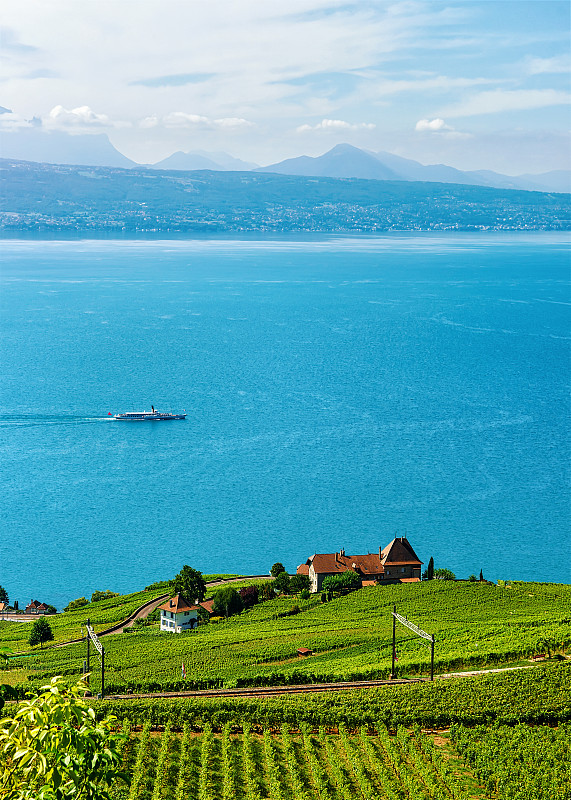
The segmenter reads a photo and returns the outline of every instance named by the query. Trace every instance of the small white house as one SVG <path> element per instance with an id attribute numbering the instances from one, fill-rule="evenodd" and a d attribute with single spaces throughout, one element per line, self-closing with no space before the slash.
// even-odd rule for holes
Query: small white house
<path id="1" fill-rule="evenodd" d="M 177 633 L 194 628 L 197 624 L 198 620 L 198 606 L 189 604 L 181 594 L 177 594 L 159 607 L 160 611 L 160 630 L 170 632 Z"/>

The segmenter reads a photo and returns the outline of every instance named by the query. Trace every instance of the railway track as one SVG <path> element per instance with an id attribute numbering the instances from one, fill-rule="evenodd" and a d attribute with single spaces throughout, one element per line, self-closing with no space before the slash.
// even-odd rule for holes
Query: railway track
<path id="1" fill-rule="evenodd" d="M 425 682 L 425 678 L 406 680 L 402 679 L 388 680 L 381 680 L 294 685 L 288 686 L 258 687 L 230 689 L 218 689 L 140 694 L 122 694 L 108 695 L 104 698 L 108 700 L 137 699 L 162 699 L 185 698 L 222 698 L 235 697 L 239 698 L 258 697 L 268 697 L 286 694 L 298 694 L 314 692 L 326 692 L 351 690 L 376 687 L 384 685 L 402 685 L 414 683 Z"/>

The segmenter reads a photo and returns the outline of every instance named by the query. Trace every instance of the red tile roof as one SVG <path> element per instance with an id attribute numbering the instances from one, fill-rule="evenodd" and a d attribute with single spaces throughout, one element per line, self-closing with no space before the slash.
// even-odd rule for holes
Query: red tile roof
<path id="1" fill-rule="evenodd" d="M 298 566 L 296 571 L 298 575 L 308 575 L 309 573 L 309 565 L 307 562 Z"/>
<path id="2" fill-rule="evenodd" d="M 203 608 L 205 610 L 210 614 L 212 614 L 213 610 L 214 598 L 210 598 L 210 599 L 205 600 L 198 605 Z"/>
<path id="3" fill-rule="evenodd" d="M 174 614 L 192 610 L 196 610 L 197 606 L 189 604 L 189 603 L 180 593 L 171 598 L 159 607 L 159 609 L 176 613 Z"/>
<path id="4" fill-rule="evenodd" d="M 381 558 L 383 565 L 394 564 L 404 565 L 411 564 L 421 566 L 423 562 L 420 561 L 406 537 L 399 537 L 392 540 L 381 552 Z"/>

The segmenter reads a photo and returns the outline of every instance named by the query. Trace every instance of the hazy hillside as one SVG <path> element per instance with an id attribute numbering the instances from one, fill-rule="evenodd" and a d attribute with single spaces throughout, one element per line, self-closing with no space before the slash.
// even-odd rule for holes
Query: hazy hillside
<path id="1" fill-rule="evenodd" d="M 129 168 L 138 165 L 117 150 L 111 143 L 106 134 L 81 134 L 71 135 L 65 132 L 58 131 L 46 132 L 36 128 L 24 128 L 16 134 L 3 132 L 0 136 L 2 158 L 59 164 L 103 166 Z"/>
<path id="2" fill-rule="evenodd" d="M 538 193 L 449 184 L 306 177 L 247 172 L 196 171 L 188 172 L 61 166 L 0 160 L 0 177 L 4 186 L 0 201 L 0 225 L 4 231 L 114 231 L 120 233 L 142 231 L 198 232 L 255 231 L 281 232 L 294 231 L 358 231 L 369 232 L 393 230 L 566 229 L 570 227 L 570 195 Z"/>

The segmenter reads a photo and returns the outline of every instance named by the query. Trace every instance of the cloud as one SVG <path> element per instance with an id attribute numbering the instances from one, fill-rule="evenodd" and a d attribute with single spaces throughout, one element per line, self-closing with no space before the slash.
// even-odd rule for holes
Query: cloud
<path id="1" fill-rule="evenodd" d="M 472 134 L 455 130 L 452 126 L 448 125 L 442 118 L 436 118 L 431 120 L 427 119 L 422 119 L 417 122 L 415 126 L 415 131 L 422 133 L 431 133 L 449 139 L 466 139 L 473 138 Z"/>
<path id="2" fill-rule="evenodd" d="M 134 87 L 138 85 L 153 88 L 167 87 L 171 86 L 175 87 L 204 82 L 214 77 L 216 73 L 179 73 L 181 74 L 166 75 L 132 81 L 128 84 Z"/>
<path id="3" fill-rule="evenodd" d="M 571 58 L 568 53 L 550 58 L 531 58 L 527 59 L 524 66 L 528 75 L 567 73 L 571 70 Z"/>
<path id="4" fill-rule="evenodd" d="M 322 121 L 314 126 L 306 124 L 297 127 L 295 132 L 302 133 L 317 131 L 335 132 L 340 131 L 372 130 L 376 128 L 376 125 L 372 123 L 358 123 L 354 124 L 342 120 L 328 119 L 323 119 Z"/>
<path id="5" fill-rule="evenodd" d="M 68 110 L 61 105 L 57 105 L 49 112 L 48 116 L 42 119 L 43 125 L 47 128 L 52 128 L 56 129 L 72 127 L 72 128 L 83 127 L 97 127 L 110 126 L 111 122 L 107 116 L 103 114 L 97 114 L 87 105 Z"/>
<path id="6" fill-rule="evenodd" d="M 148 129 L 160 127 L 174 129 L 222 130 L 233 131 L 243 129 L 248 129 L 254 127 L 254 123 L 242 118 L 230 117 L 213 119 L 205 116 L 178 111 L 175 111 L 161 117 L 155 115 L 142 119 L 139 123 L 139 127 Z"/>
<path id="7" fill-rule="evenodd" d="M 8 51 L 19 54 L 28 54 L 38 52 L 38 48 L 22 43 L 13 29 L 6 27 L 0 27 L 0 47 L 5 54 Z"/>
<path id="8" fill-rule="evenodd" d="M 20 115 L 4 107 L 0 107 L 2 109 L 0 112 L 0 131 L 11 132 L 26 128 L 33 127 L 33 123 L 30 121 L 25 119 Z"/>
<path id="9" fill-rule="evenodd" d="M 440 118 L 436 118 L 432 120 L 422 119 L 417 122 L 415 126 L 415 130 L 421 132 L 435 132 L 445 130 L 452 130 L 452 128 L 446 124 L 444 120 Z"/>
<path id="10" fill-rule="evenodd" d="M 442 113 L 454 117 L 472 116 L 495 113 L 529 110 L 558 105 L 568 105 L 571 101 L 571 93 L 552 89 L 512 90 L 497 90 L 481 92 L 456 105 L 444 109 Z"/>

